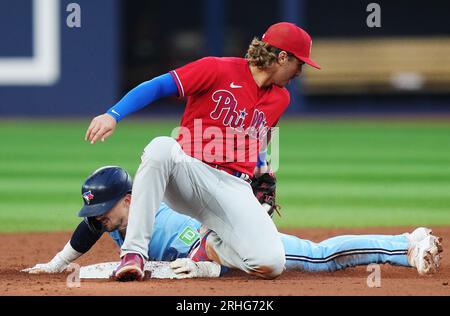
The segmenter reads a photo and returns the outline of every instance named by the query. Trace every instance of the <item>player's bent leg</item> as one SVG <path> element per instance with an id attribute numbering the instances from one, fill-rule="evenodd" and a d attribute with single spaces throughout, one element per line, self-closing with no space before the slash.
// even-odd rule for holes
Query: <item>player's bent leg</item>
<path id="1" fill-rule="evenodd" d="M 221 238 L 213 247 L 217 261 L 227 267 L 237 268 L 256 275 L 267 278 L 274 278 L 283 272 L 285 260 L 283 247 L 274 223 L 254 196 L 250 185 L 246 182 L 225 172 L 213 168 L 196 159 L 183 157 L 184 152 L 177 156 L 184 158 L 176 162 L 164 194 L 164 202 L 176 211 L 195 218 L 207 227 L 213 230 Z"/>
<path id="2" fill-rule="evenodd" d="M 284 249 L 274 223 L 253 195 L 250 185 L 242 180 L 222 172 L 221 178 L 204 211 L 199 214 L 199 221 L 216 233 L 210 234 L 207 240 L 208 255 L 214 260 L 227 267 L 240 269 L 250 274 L 269 279 L 277 277 L 283 272 L 285 263 Z"/>
<path id="3" fill-rule="evenodd" d="M 253 252 L 249 251 L 242 256 L 226 244 L 215 232 L 211 232 L 207 237 L 205 244 L 205 253 L 208 260 L 212 260 L 230 268 L 238 268 L 252 275 L 268 279 L 272 279 L 277 277 L 282 274 L 286 263 L 283 250 L 276 247 L 276 244 L 272 243 L 273 244 L 265 248 L 266 252 Z M 232 261 L 233 257 L 238 258 L 237 261 Z M 224 259 L 224 253 L 226 253 L 227 259 Z"/>

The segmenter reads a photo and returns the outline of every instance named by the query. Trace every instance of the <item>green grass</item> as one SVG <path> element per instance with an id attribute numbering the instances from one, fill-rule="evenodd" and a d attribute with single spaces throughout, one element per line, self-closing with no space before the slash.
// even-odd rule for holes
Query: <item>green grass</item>
<path id="1" fill-rule="evenodd" d="M 285 120 L 280 123 L 280 167 L 278 171 L 278 202 L 282 207 L 282 217 L 275 219 L 278 225 L 285 228 L 300 227 L 328 227 L 410 225 L 450 225 L 450 125 L 437 122 L 429 122 L 346 120 Z M 89 120 L 56 122 L 48 120 L 44 121 L 0 121 L 0 132 L 3 137 L 0 152 L 0 232 L 70 230 L 78 223 L 77 212 L 82 204 L 80 190 L 83 180 L 91 172 L 102 165 L 119 165 L 125 167 L 134 175 L 143 149 L 150 139 L 159 135 L 169 135 L 179 121 L 125 121 L 121 123 L 116 133 L 105 142 L 92 146 L 82 140 Z"/>

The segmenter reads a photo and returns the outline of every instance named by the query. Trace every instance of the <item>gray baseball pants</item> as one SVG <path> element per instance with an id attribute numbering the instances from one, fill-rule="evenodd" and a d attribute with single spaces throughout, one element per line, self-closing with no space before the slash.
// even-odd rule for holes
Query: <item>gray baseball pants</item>
<path id="1" fill-rule="evenodd" d="M 126 236 L 121 253 L 121 257 L 127 253 L 138 253 L 147 258 L 149 241 L 151 237 L 155 215 L 162 201 L 176 211 L 197 219 L 205 226 L 214 231 L 207 238 L 207 254 L 212 259 L 227 267 L 240 269 L 250 274 L 270 279 L 278 276 L 283 272 L 285 264 L 284 249 L 275 225 L 272 220 L 254 196 L 250 185 L 241 179 L 211 167 L 199 160 L 188 156 L 174 138 L 164 137 L 157 137 L 145 148 L 140 166 L 135 177 Z"/>

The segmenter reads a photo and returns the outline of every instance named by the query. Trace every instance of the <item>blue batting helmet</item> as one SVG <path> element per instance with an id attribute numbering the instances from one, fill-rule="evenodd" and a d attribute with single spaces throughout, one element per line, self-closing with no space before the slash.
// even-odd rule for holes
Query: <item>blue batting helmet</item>
<path id="1" fill-rule="evenodd" d="M 83 197 L 84 205 L 79 212 L 78 217 L 94 217 L 102 215 L 109 211 L 116 203 L 128 193 L 131 193 L 132 187 L 132 178 L 126 170 L 120 167 L 114 166 L 105 166 L 94 171 L 83 183 L 81 192 Z"/>

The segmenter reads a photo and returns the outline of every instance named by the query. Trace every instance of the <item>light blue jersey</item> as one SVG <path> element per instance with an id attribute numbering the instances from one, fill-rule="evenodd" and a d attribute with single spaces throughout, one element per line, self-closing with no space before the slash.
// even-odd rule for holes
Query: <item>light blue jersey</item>
<path id="1" fill-rule="evenodd" d="M 328 271 L 329 272 L 339 270 L 358 265 L 366 265 L 374 263 L 389 263 L 395 265 L 411 267 L 407 259 L 409 241 L 405 235 L 358 235 L 338 236 L 316 243 L 290 235 L 280 234 L 286 255 L 286 269 L 291 270 L 298 270 L 310 272 Z M 157 212 L 148 254 L 150 260 L 161 261 L 172 261 L 178 258 L 185 258 L 193 247 L 199 243 L 199 231 L 201 223 L 194 219 L 176 212 L 163 203 Z M 114 231 L 109 234 L 120 248 L 123 244 L 123 240 L 118 231 Z"/>
<path id="2" fill-rule="evenodd" d="M 199 239 L 199 235 L 198 231 L 201 225 L 198 221 L 194 219 L 176 212 L 163 203 L 161 203 L 160 207 L 157 211 L 154 224 L 152 237 L 148 249 L 149 260 L 156 261 L 172 261 L 178 258 L 182 258 L 186 257 L 191 249 Z M 116 230 L 109 233 L 117 245 L 121 247 L 124 241 L 118 230 Z"/>

